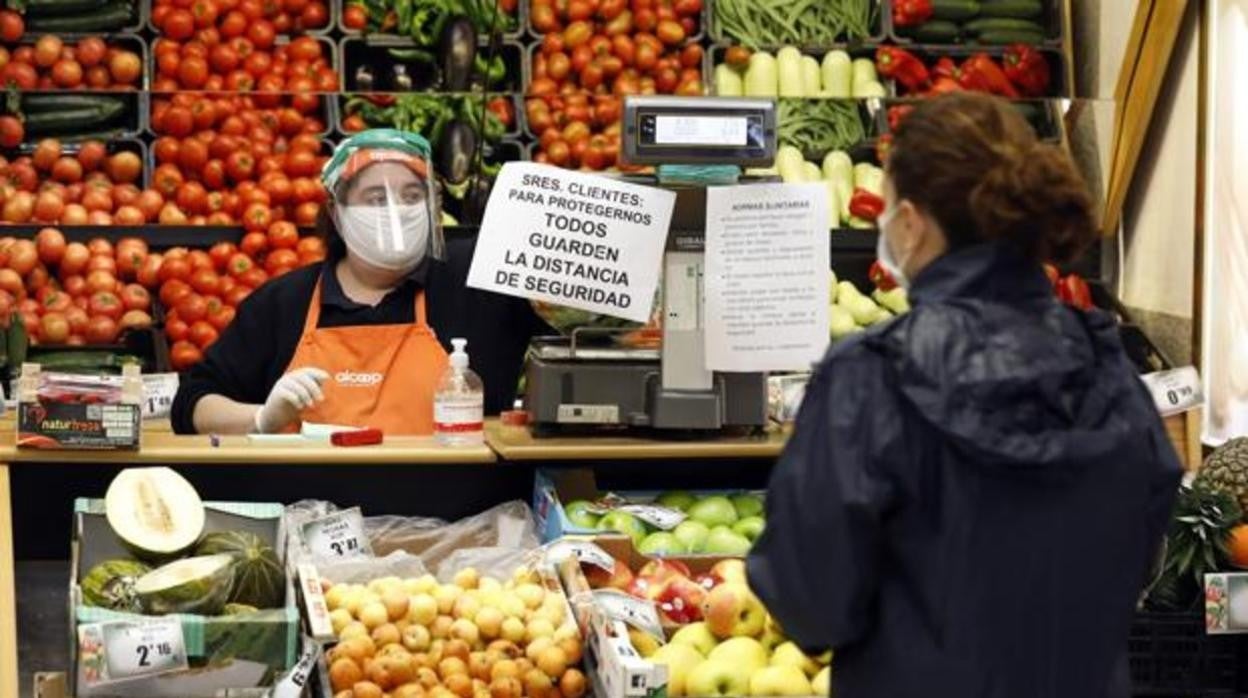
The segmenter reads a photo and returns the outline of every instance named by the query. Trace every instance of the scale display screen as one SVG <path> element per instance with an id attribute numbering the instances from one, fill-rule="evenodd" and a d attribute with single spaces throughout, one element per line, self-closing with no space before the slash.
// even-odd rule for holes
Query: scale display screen
<path id="1" fill-rule="evenodd" d="M 661 145 L 702 145 L 745 146 L 747 142 L 749 122 L 748 117 L 740 116 L 729 117 L 676 115 L 654 115 L 654 143 Z"/>

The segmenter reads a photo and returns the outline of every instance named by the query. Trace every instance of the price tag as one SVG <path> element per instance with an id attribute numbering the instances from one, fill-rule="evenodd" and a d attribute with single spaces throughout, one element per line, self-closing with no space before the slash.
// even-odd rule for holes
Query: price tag
<path id="1" fill-rule="evenodd" d="M 321 654 L 321 646 L 305 637 L 303 653 L 297 663 L 276 683 L 271 698 L 302 698 L 309 677 L 314 669 Z"/>
<path id="2" fill-rule="evenodd" d="M 544 558 L 556 566 L 560 565 L 566 558 L 573 557 L 580 563 L 591 565 L 609 572 L 613 571 L 615 566 L 615 559 L 600 547 L 590 541 L 571 539 L 561 539 L 545 546 Z"/>
<path id="3" fill-rule="evenodd" d="M 373 556 L 370 544 L 365 534 L 361 510 L 357 506 L 307 522 L 301 526 L 301 537 L 313 556 L 319 559 L 346 559 Z"/>
<path id="4" fill-rule="evenodd" d="M 170 413 L 172 404 L 178 388 L 179 382 L 178 373 L 166 373 L 164 374 L 146 374 L 142 375 L 143 389 L 142 414 L 143 419 L 167 417 Z"/>
<path id="5" fill-rule="evenodd" d="M 653 602 L 635 597 L 615 589 L 601 589 L 593 592 L 594 603 L 606 613 L 611 619 L 620 621 L 632 626 L 663 641 L 665 637 L 657 610 Z"/>
<path id="6" fill-rule="evenodd" d="M 685 514 L 678 510 L 662 506 L 645 504 L 627 504 L 617 509 L 631 514 L 642 521 L 662 530 L 672 530 L 687 518 Z"/>
<path id="7" fill-rule="evenodd" d="M 79 630 L 79 661 L 86 683 L 92 685 L 186 670 L 188 666 L 181 623 L 175 618 L 158 618 L 144 621 L 111 621 L 81 626 Z"/>
<path id="8" fill-rule="evenodd" d="M 1200 406 L 1204 403 L 1203 386 L 1196 368 L 1191 365 L 1176 369 L 1145 374 L 1141 377 L 1150 392 L 1159 411 L 1163 417 L 1185 412 Z"/>

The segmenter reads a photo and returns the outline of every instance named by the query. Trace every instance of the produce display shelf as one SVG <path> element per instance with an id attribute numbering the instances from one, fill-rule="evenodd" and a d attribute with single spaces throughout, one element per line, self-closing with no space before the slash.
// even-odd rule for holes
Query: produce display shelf
<path id="1" fill-rule="evenodd" d="M 138 54 L 141 62 L 141 72 L 139 83 L 128 90 L 99 90 L 115 94 L 147 90 L 151 86 L 152 64 L 150 58 L 149 43 L 137 33 L 140 29 L 136 28 L 114 33 L 88 32 L 84 33 L 56 33 L 62 40 L 66 47 L 71 47 L 83 38 L 94 37 L 101 37 L 110 48 L 117 47 L 126 49 Z M 12 44 L 4 44 L 8 48 L 23 46 L 33 46 L 44 33 L 28 31 L 20 40 Z M 32 90 L 32 92 L 58 92 L 66 94 L 78 94 L 94 91 L 86 87 L 85 83 L 81 87 L 71 89 L 59 88 Z M 139 2 L 141 6 L 146 7 L 146 2 Z"/>
<path id="2" fill-rule="evenodd" d="M 534 62 L 542 48 L 540 41 L 536 41 L 526 48 L 527 53 L 524 72 L 524 88 L 523 93 L 527 98 L 533 80 Z M 700 74 L 704 90 L 708 89 L 712 75 L 707 72 L 707 64 L 704 51 L 703 59 L 697 69 Z M 692 45 L 702 45 L 701 40 L 690 38 L 680 45 L 682 50 L 686 47 Z M 588 94 L 593 94 L 590 90 L 581 89 L 578 84 L 578 91 Z M 605 83 L 610 87 L 609 82 Z"/>
<path id="3" fill-rule="evenodd" d="M 839 44 L 826 47 L 814 48 L 799 48 L 803 55 L 810 55 L 821 62 L 825 54 L 832 51 L 839 50 L 847 52 L 853 60 L 864 58 L 874 61 L 876 46 L 865 44 Z M 732 45 L 714 44 L 705 52 L 704 59 L 705 64 L 704 73 L 708 80 L 707 89 L 708 96 L 716 96 L 714 77 L 715 67 L 723 62 L 723 56 Z M 890 82 L 881 77 L 880 81 L 889 92 L 886 96 L 891 97 L 895 95 Z M 872 98 L 851 98 L 864 101 Z M 775 51 L 768 51 L 774 55 Z"/>
<path id="4" fill-rule="evenodd" d="M 110 98 L 120 100 L 124 106 L 123 116 L 114 125 L 104 127 L 103 133 L 111 134 L 116 133 L 115 137 L 130 139 L 140 138 L 148 132 L 148 122 L 150 93 L 145 90 L 37 90 L 21 92 L 18 96 L 19 106 L 27 96 L 36 96 L 54 99 L 61 96 Z M 87 140 L 90 133 L 78 132 L 71 134 L 33 134 L 27 125 L 26 142 L 34 144 L 45 137 L 54 137 L 67 144 Z"/>
<path id="5" fill-rule="evenodd" d="M 389 49 L 418 49 L 414 42 L 403 37 L 371 35 L 366 37 L 349 36 L 342 39 L 339 48 L 343 92 L 392 92 L 397 93 L 439 91 L 441 87 L 436 84 L 439 70 L 435 65 L 411 63 L 413 86 L 411 90 L 397 90 L 390 81 L 381 81 L 368 88 L 362 88 L 356 79 L 359 69 L 366 66 L 373 68 L 376 73 L 385 73 L 392 70 L 400 61 L 390 54 Z M 506 76 L 503 82 L 490 85 L 488 92 L 509 93 L 520 92 L 528 83 L 528 64 L 522 44 L 514 40 L 505 40 L 498 43 L 496 50 L 503 60 L 506 67 Z M 488 57 L 493 55 L 488 41 L 480 41 L 477 45 L 477 55 Z M 479 92 L 480 86 L 474 77 L 474 87 L 466 91 Z"/>
<path id="6" fill-rule="evenodd" d="M 334 28 L 345 37 L 354 37 L 371 36 L 365 32 L 347 27 L 343 23 L 345 7 L 347 3 L 345 0 L 331 0 L 329 6 Z M 529 0 L 519 0 L 516 12 L 517 21 L 515 30 L 501 33 L 501 38 L 518 40 L 525 38 L 528 25 L 528 18 Z M 375 36 L 393 37 L 397 39 L 407 38 L 396 34 L 370 34 Z M 489 35 L 482 35 L 485 39 Z"/>
<path id="7" fill-rule="evenodd" d="M 301 36 L 328 37 L 337 28 L 338 18 L 336 11 L 336 3 L 331 0 L 326 0 L 327 18 L 326 24 L 322 28 L 299 31 L 291 31 L 276 34 L 279 43 Z M 144 17 L 142 28 L 151 34 L 153 42 L 162 37 L 162 32 L 153 22 L 150 12 L 150 8 L 156 0 L 134 0 L 145 8 Z M 222 9 L 221 17 L 226 13 Z"/>
<path id="8" fill-rule="evenodd" d="M 987 54 L 1000 64 L 1007 49 L 1005 46 L 977 46 L 955 45 L 913 44 L 903 47 L 922 61 L 930 69 L 939 58 L 948 57 L 958 62 L 976 54 Z M 1044 99 L 1065 98 L 1074 98 L 1075 92 L 1072 83 L 1066 54 L 1058 48 L 1041 45 L 1038 49 L 1049 63 L 1051 80 L 1050 88 Z M 894 80 L 883 79 L 890 94 L 902 99 L 909 96 L 900 91 Z"/>
<path id="9" fill-rule="evenodd" d="M 874 8 L 871 35 L 855 39 L 848 39 L 843 36 L 833 37 L 824 43 L 802 46 L 803 49 L 819 50 L 836 48 L 848 45 L 873 45 L 884 42 L 892 25 L 888 23 L 891 13 L 891 0 L 869 0 Z M 740 43 L 740 42 L 724 36 L 722 28 L 716 20 L 715 5 L 718 0 L 705 0 L 703 10 L 704 26 L 711 45 L 726 46 Z M 778 49 L 782 45 L 753 47 L 761 50 Z"/>
<path id="10" fill-rule="evenodd" d="M 61 225 L 56 227 L 63 232 L 69 242 L 87 242 L 92 239 L 101 237 L 113 242 L 129 237 L 143 238 L 154 251 L 178 246 L 191 247 L 209 247 L 213 244 L 224 241 L 237 243 L 242 237 L 244 232 L 241 226 L 213 226 L 161 225 L 125 226 L 120 225 L 104 226 L 89 225 L 73 226 Z M 28 238 L 32 238 L 39 230 L 48 226 L 40 224 L 26 224 L 20 225 L 0 224 L 0 234 Z"/>
<path id="11" fill-rule="evenodd" d="M 488 420 L 485 429 L 487 443 L 503 460 L 516 461 L 656 460 L 661 459 L 673 459 L 774 458 L 780 454 L 789 435 L 781 429 L 774 428 L 760 436 L 716 437 L 699 440 L 662 440 L 628 436 L 613 437 L 603 436 L 589 438 L 572 436 L 541 438 L 533 436 L 528 430 L 508 428 L 493 420 Z"/>
<path id="12" fill-rule="evenodd" d="M 540 44 L 546 34 L 537 30 L 532 24 L 531 0 L 521 0 L 524 4 L 524 27 L 526 37 L 531 40 L 533 44 Z M 710 7 L 708 3 L 704 3 L 696 32 L 691 33 L 686 36 L 686 42 L 704 44 L 707 37 L 707 24 L 709 16 Z M 596 17 L 591 20 L 596 28 L 604 21 Z M 637 29 L 630 32 L 635 36 Z"/>
<path id="13" fill-rule="evenodd" d="M 1046 40 L 1039 46 L 1046 46 L 1054 48 L 1061 48 L 1066 37 L 1070 36 L 1071 21 L 1069 4 L 1063 0 L 1042 0 L 1043 14 L 1036 22 L 1046 29 Z M 920 43 L 910 36 L 905 28 L 897 27 L 892 20 L 891 7 L 893 0 L 884 0 L 889 10 L 886 14 L 885 20 L 887 24 L 887 38 L 892 42 L 903 46 Z"/>
<path id="14" fill-rule="evenodd" d="M 101 36 L 109 38 L 119 35 L 136 35 L 151 27 L 150 20 L 150 12 L 153 0 L 131 0 L 133 8 L 130 22 L 118 28 L 98 31 L 54 32 L 41 30 L 28 21 L 26 29 L 26 36 L 38 37 L 44 34 L 56 34 L 68 42 L 71 36 L 75 39 L 90 36 Z"/>
<path id="15" fill-rule="evenodd" d="M 337 43 L 325 33 L 316 33 L 310 32 L 305 35 L 313 37 L 327 49 L 322 54 L 327 57 L 329 67 L 338 75 L 342 76 L 342 68 Z M 154 51 L 144 58 L 149 84 L 154 84 L 159 74 L 156 55 Z M 178 92 L 187 92 L 233 94 L 244 94 L 244 92 L 228 90 L 209 91 L 201 89 L 179 89 Z M 279 35 L 276 39 L 275 46 L 285 45 L 302 35 Z M 159 40 L 159 34 L 153 41 Z"/>

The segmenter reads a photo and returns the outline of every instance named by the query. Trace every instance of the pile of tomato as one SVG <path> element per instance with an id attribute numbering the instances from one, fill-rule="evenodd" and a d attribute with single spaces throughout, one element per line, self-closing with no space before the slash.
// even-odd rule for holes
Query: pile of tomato
<path id="1" fill-rule="evenodd" d="M 137 87 L 142 75 L 142 61 L 138 54 L 118 45 L 111 46 L 98 36 L 84 37 L 71 46 L 55 34 L 42 35 L 33 45 L 16 46 L 11 50 L 0 45 L 0 83 L 20 90 L 89 88 L 94 90 L 131 89 Z"/>
<path id="2" fill-rule="evenodd" d="M 620 145 L 622 100 L 614 95 L 589 95 L 579 93 L 565 96 L 529 97 L 526 101 L 526 116 L 529 127 L 539 138 L 537 149 L 532 158 L 536 162 L 575 169 L 579 168 L 597 171 L 616 167 Z"/>
<path id="3" fill-rule="evenodd" d="M 158 92 L 168 92 L 180 89 L 309 93 L 314 92 L 337 92 L 340 78 L 328 57 L 327 44 L 311 36 L 301 36 L 286 43 L 279 43 L 279 36 L 298 31 L 323 27 L 329 21 L 325 4 L 318 0 L 192 0 L 188 7 L 185 1 L 158 0 L 153 9 L 152 19 L 161 36 L 154 42 L 155 72 L 151 89 Z"/>
<path id="4" fill-rule="evenodd" d="M 324 124 L 319 115 L 320 97 L 312 95 L 215 95 L 181 93 L 153 101 L 151 127 L 158 137 L 152 147 L 156 164 L 150 185 L 174 205 L 174 210 L 160 222 L 218 225 L 242 225 L 253 231 L 265 231 L 274 221 L 291 221 L 300 226 L 312 226 L 326 195 L 318 176 L 326 156 L 322 154 Z"/>
<path id="5" fill-rule="evenodd" d="M 23 155 L 10 160 L 0 157 L 0 221 L 14 224 L 37 223 L 73 225 L 140 225 L 158 220 L 166 201 L 158 192 L 139 189 L 143 165 L 140 154 L 123 149 L 110 154 L 106 145 L 98 141 L 86 141 L 71 152 L 55 139 L 44 139 L 38 143 L 31 155 Z M 13 117 L 0 117 L 0 133 L 5 129 L 4 121 Z"/>

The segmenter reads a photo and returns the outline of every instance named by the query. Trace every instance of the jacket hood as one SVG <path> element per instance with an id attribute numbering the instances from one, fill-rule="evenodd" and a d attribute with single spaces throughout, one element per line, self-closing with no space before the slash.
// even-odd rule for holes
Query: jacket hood
<path id="1" fill-rule="evenodd" d="M 1128 425 L 1112 408 L 1133 385 L 1122 373 L 1135 377 L 1135 369 L 1125 362 L 1114 319 L 1103 313 L 1077 311 L 1058 302 L 1041 267 L 999 243 L 973 246 L 944 255 L 919 273 L 911 290 L 912 312 L 888 326 L 876 337 L 895 370 L 902 399 L 956 448 L 981 463 L 1030 469 L 1083 468 L 1116 451 L 1131 432 Z"/>

